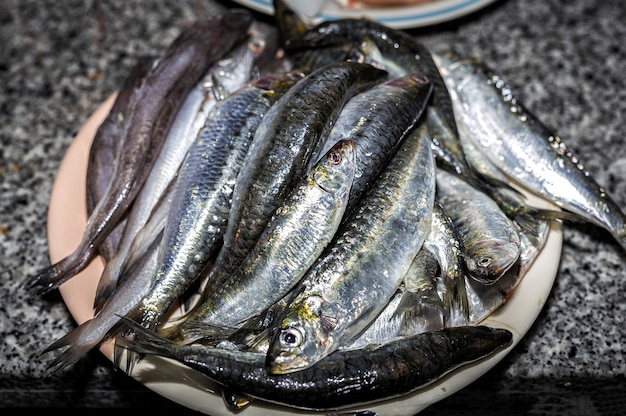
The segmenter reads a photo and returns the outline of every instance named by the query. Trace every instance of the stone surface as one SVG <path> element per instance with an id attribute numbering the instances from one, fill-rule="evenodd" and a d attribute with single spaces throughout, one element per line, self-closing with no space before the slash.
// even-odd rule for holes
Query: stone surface
<path id="1" fill-rule="evenodd" d="M 7 0 L 0 2 L 0 312 L 0 407 L 170 408 L 178 412 L 194 413 L 156 394 L 118 371 L 97 351 L 75 366 L 46 379 L 46 365 L 53 357 L 37 355 L 40 350 L 76 326 L 58 292 L 30 300 L 19 287 L 24 278 L 49 265 L 46 229 L 49 197 L 58 166 L 82 123 L 121 83 L 139 57 L 159 55 L 175 37 L 184 24 L 212 13 L 212 2 L 193 0 L 126 1 L 34 0 Z M 626 110 L 626 2 L 619 0 L 501 0 L 464 18 L 411 32 L 436 52 L 454 49 L 485 61 L 507 79 L 524 104 L 558 133 L 620 205 L 626 206 L 626 127 L 622 120 Z M 426 410 L 422 414 L 481 415 L 597 415 L 624 414 L 626 386 L 625 376 L 626 255 L 607 233 L 589 225 L 567 223 L 563 228 L 563 249 L 555 285 L 540 315 L 526 336 L 504 360 L 472 385 Z"/>

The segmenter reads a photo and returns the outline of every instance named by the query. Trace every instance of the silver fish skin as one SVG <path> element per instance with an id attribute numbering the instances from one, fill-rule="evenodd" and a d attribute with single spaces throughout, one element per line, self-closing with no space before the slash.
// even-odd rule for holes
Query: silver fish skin
<path id="1" fill-rule="evenodd" d="M 340 141 L 333 147 L 326 154 L 298 184 L 277 210 L 253 249 L 230 279 L 220 286 L 215 293 L 180 326 L 179 331 L 184 335 L 185 322 L 196 320 L 215 325 L 226 326 L 236 326 L 260 313 L 287 294 L 315 261 L 333 237 L 344 215 L 355 172 L 355 154 L 353 141 Z"/>
<path id="2" fill-rule="evenodd" d="M 339 140 L 352 140 L 355 146 L 356 172 L 347 209 L 348 213 L 354 208 L 361 197 L 384 168 L 408 134 L 413 130 L 423 113 L 432 92 L 432 83 L 425 73 L 408 75 L 378 84 L 352 97 L 343 108 L 325 141 L 322 155 Z"/>
<path id="3" fill-rule="evenodd" d="M 140 327 L 136 328 L 136 338 L 123 340 L 124 347 L 139 354 L 162 356 L 176 360 L 202 373 L 220 385 L 262 401 L 279 404 L 301 409 L 322 410 L 334 410 L 357 405 L 369 404 L 407 394 L 431 383 L 463 365 L 488 357 L 510 344 L 513 335 L 508 330 L 479 326 L 467 326 L 429 332 L 398 339 L 388 343 L 351 351 L 337 351 L 315 365 L 300 371 L 278 375 L 269 374 L 263 366 L 265 354 L 194 345 L 180 345 L 162 338 Z M 131 328 L 137 327 L 131 321 Z"/>
<path id="4" fill-rule="evenodd" d="M 452 219 L 438 200 L 435 200 L 430 230 L 422 248 L 431 253 L 439 266 L 439 273 L 435 275 L 435 286 L 446 311 L 444 323 L 446 327 L 467 325 L 469 321 L 465 278 L 467 271 L 464 261 L 464 246 Z"/>
<path id="5" fill-rule="evenodd" d="M 452 54 L 438 56 L 443 77 L 449 86 L 458 120 L 465 125 L 471 139 L 484 155 L 515 183 L 579 217 L 608 231 L 622 247 L 626 250 L 626 216 L 606 190 L 596 182 L 590 172 L 585 169 L 581 160 L 565 144 L 563 140 L 544 124 L 517 99 L 505 79 L 477 58 L 461 58 Z"/>
<path id="6" fill-rule="evenodd" d="M 104 195 L 112 179 L 116 159 L 123 144 L 128 116 L 131 112 L 146 76 L 149 72 L 152 61 L 146 57 L 139 60 L 119 89 L 112 107 L 105 119 L 98 128 L 90 147 L 86 177 L 86 205 L 88 217 L 92 213 L 96 205 Z M 98 251 L 107 262 L 117 250 L 126 220 L 122 220 L 107 236 L 100 246 Z"/>
<path id="7" fill-rule="evenodd" d="M 94 302 L 94 306 L 100 304 L 114 289 L 135 235 L 146 222 L 152 210 L 166 188 L 176 175 L 189 149 L 202 127 L 210 109 L 215 105 L 217 99 L 222 99 L 248 82 L 257 72 L 256 62 L 266 54 L 274 55 L 277 46 L 276 40 L 271 38 L 274 32 L 256 29 L 253 21 L 248 41 L 236 47 L 225 56 L 210 67 L 208 71 L 189 93 L 178 112 L 149 175 L 137 196 L 127 216 L 127 220 L 119 246 L 114 256 L 108 260 L 99 281 Z"/>
<path id="8" fill-rule="evenodd" d="M 422 246 L 430 227 L 435 193 L 435 161 L 426 135 L 415 133 L 408 136 L 356 209 L 345 220 L 333 241 L 296 288 L 268 350 L 267 367 L 271 374 L 283 374 L 309 367 L 358 335 L 382 311 L 398 288 L 412 261 Z"/>
<path id="9" fill-rule="evenodd" d="M 200 21 L 185 28 L 151 69 L 139 94 L 127 128 L 124 148 L 120 150 L 112 182 L 88 219 L 81 241 L 74 251 L 65 258 L 24 281 L 24 287 L 35 294 L 41 295 L 50 292 L 82 270 L 97 252 L 99 246 L 113 228 L 117 225 L 129 208 L 148 176 L 177 112 L 190 90 L 213 63 L 224 55 L 239 41 L 245 37 L 253 17 L 247 12 L 240 10 L 226 13 L 214 18 Z"/>
<path id="10" fill-rule="evenodd" d="M 276 209 L 293 187 L 304 175 L 310 160 L 317 157 L 323 141 L 347 100 L 385 77 L 387 73 L 369 65 L 349 62 L 342 62 L 324 67 L 300 80 L 270 109 L 257 130 L 236 182 L 231 210 L 222 248 L 209 277 L 214 286 L 206 285 L 208 291 L 221 284 L 238 266 L 255 244 Z"/>
<path id="11" fill-rule="evenodd" d="M 469 308 L 465 286 L 466 272 L 464 267 L 462 246 L 451 219 L 435 199 L 430 229 L 421 249 L 417 254 L 403 279 L 403 284 L 374 322 L 368 326 L 366 330 L 347 346 L 342 346 L 341 349 L 351 349 L 362 348 L 369 344 L 377 344 L 387 342 L 395 337 L 415 334 L 449 327 L 467 325 L 469 321 Z"/>
<path id="12" fill-rule="evenodd" d="M 256 130 L 269 109 L 289 86 L 283 79 L 274 84 L 264 78 L 255 81 L 231 94 L 212 108 L 201 131 L 190 148 L 180 168 L 172 189 L 174 203 L 167 219 L 155 282 L 138 307 L 129 314 L 147 327 L 156 328 L 162 321 L 169 308 L 205 270 L 210 258 L 220 245 L 228 218 L 235 181 Z M 274 85 L 276 89 L 266 89 L 267 83 Z"/>
<path id="13" fill-rule="evenodd" d="M 493 284 L 509 269 L 518 261 L 520 254 L 520 241 L 518 229 L 516 225 L 487 194 L 469 184 L 461 177 L 439 168 L 436 175 L 437 181 L 437 197 L 444 209 L 452 219 L 464 248 L 464 259 L 467 270 L 471 276 L 484 284 Z"/>

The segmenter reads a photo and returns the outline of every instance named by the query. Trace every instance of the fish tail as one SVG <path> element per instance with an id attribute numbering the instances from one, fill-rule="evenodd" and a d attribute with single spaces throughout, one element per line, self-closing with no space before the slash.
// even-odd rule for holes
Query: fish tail
<path id="1" fill-rule="evenodd" d="M 103 337 L 90 337 L 89 332 L 91 320 L 85 322 L 44 349 L 40 355 L 48 353 L 63 347 L 70 346 L 60 354 L 49 364 L 47 369 L 48 375 L 54 374 L 61 370 L 74 364 L 87 354 L 90 350 L 98 345 L 103 339 Z"/>
<path id="2" fill-rule="evenodd" d="M 136 362 L 135 358 L 146 355 L 159 355 L 171 358 L 175 358 L 171 351 L 171 346 L 176 344 L 172 341 L 162 336 L 150 329 L 144 327 L 137 322 L 127 317 L 121 317 L 123 324 L 128 330 L 127 334 L 116 338 L 115 347 L 115 353 L 118 358 L 116 362 L 120 362 L 122 357 L 123 352 L 127 352 L 127 361 L 126 372 L 130 373 L 133 364 L 128 362 L 128 355 L 133 356 L 133 361 Z"/>
<path id="3" fill-rule="evenodd" d="M 100 309 L 108 298 L 114 293 L 118 285 L 118 280 L 112 279 L 109 273 L 103 273 L 99 279 L 94 300 L 93 306 L 96 311 Z"/>
<path id="4" fill-rule="evenodd" d="M 26 289 L 33 297 L 44 295 L 56 289 L 62 284 L 77 274 L 85 268 L 93 256 L 94 250 L 80 246 L 73 253 L 56 263 L 46 268 L 33 276 L 30 276 L 23 282 L 22 287 Z"/>

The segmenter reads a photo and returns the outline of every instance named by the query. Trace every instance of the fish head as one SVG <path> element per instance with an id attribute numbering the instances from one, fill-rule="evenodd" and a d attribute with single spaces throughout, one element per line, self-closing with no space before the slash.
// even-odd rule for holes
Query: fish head
<path id="1" fill-rule="evenodd" d="M 316 185 L 326 192 L 335 193 L 343 193 L 346 198 L 351 187 L 354 177 L 356 168 L 355 159 L 355 150 L 353 140 L 340 140 L 317 162 L 312 171 L 312 179 Z"/>
<path id="2" fill-rule="evenodd" d="M 266 362 L 266 366 L 270 374 L 284 374 L 300 370 L 309 367 L 330 353 L 330 347 L 332 343 L 332 322 L 323 311 L 324 300 L 318 296 L 314 295 L 307 297 L 300 302 L 292 305 L 280 324 L 278 330 L 269 346 Z"/>
<path id="3" fill-rule="evenodd" d="M 519 259 L 521 250 L 519 245 L 508 241 L 490 240 L 474 244 L 468 249 L 465 260 L 468 271 L 471 277 L 483 284 L 491 285 L 499 280 Z"/>

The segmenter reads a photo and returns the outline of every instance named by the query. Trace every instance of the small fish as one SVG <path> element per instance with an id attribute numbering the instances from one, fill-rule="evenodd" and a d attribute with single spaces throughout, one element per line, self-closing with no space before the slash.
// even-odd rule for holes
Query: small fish
<path id="1" fill-rule="evenodd" d="M 339 140 L 353 140 L 355 149 L 356 169 L 354 182 L 351 189 L 347 212 L 351 212 L 364 193 L 384 168 L 406 137 L 414 128 L 422 116 L 432 93 L 432 83 L 426 74 L 419 73 L 392 79 L 378 84 L 354 96 L 346 103 L 324 143 L 322 154 Z"/>
<path id="2" fill-rule="evenodd" d="M 189 317 L 179 325 L 178 332 L 188 342 L 185 332 L 186 323 L 192 320 L 223 326 L 236 326 L 258 314 L 282 298 L 300 279 L 330 241 L 339 226 L 347 205 L 355 171 L 355 153 L 352 141 L 340 141 L 322 158 L 296 186 L 273 216 L 254 248 L 229 280 L 225 282 Z"/>
<path id="3" fill-rule="evenodd" d="M 90 147 L 86 177 L 86 204 L 88 217 L 92 213 L 98 203 L 105 194 L 114 174 L 115 161 L 123 144 L 129 114 L 131 113 L 140 90 L 152 64 L 152 60 L 144 58 L 137 62 L 118 91 L 114 103 L 105 119 L 98 128 Z M 124 220 L 112 230 L 102 243 L 98 250 L 106 261 L 112 258 L 118 247 L 125 221 Z"/>
<path id="4" fill-rule="evenodd" d="M 506 274 L 493 285 L 484 285 L 470 278 L 466 278 L 466 286 L 469 315 L 470 322 L 475 325 L 481 322 L 501 306 L 506 303 L 530 268 L 546 243 L 548 234 L 550 230 L 550 220 L 540 220 L 536 222 L 536 230 L 528 232 L 520 227 L 520 234 L 521 248 L 520 259 L 516 267 L 511 268 Z"/>
<path id="5" fill-rule="evenodd" d="M 123 149 L 120 149 L 113 180 L 89 218 L 81 242 L 70 255 L 26 280 L 23 287 L 40 295 L 50 292 L 82 270 L 96 254 L 101 243 L 126 213 L 150 173 L 153 164 L 179 108 L 190 90 L 213 63 L 224 55 L 239 41 L 245 37 L 253 17 L 248 13 L 241 10 L 227 13 L 215 18 L 199 21 L 185 28 L 151 69 L 140 92 L 126 130 Z"/>
<path id="6" fill-rule="evenodd" d="M 195 345 L 179 345 L 142 328 L 130 320 L 129 324 L 135 333 L 134 339 L 124 339 L 120 341 L 120 348 L 125 348 L 138 354 L 162 356 L 173 359 L 198 371 L 226 388 L 256 399 L 300 409 L 322 410 L 369 404 L 407 394 L 438 380 L 448 373 L 465 365 L 490 356 L 510 344 L 513 335 L 509 330 L 480 326 L 469 326 L 444 329 L 400 338 L 388 343 L 358 350 L 335 352 L 314 365 L 303 370 L 286 374 L 269 374 L 264 367 L 265 355 L 261 353 L 248 352 Z"/>
<path id="7" fill-rule="evenodd" d="M 474 58 L 463 58 L 451 52 L 437 57 L 441 72 L 453 98 L 455 113 L 470 134 L 468 136 L 486 157 L 503 172 L 513 182 L 563 209 L 578 215 L 581 219 L 604 229 L 610 233 L 622 248 L 626 250 L 626 216 L 604 187 L 598 184 L 579 158 L 567 147 L 563 140 L 544 124 L 517 99 L 505 79 L 479 60 Z"/>
<path id="8" fill-rule="evenodd" d="M 257 130 L 236 181 L 231 210 L 223 240 L 223 247 L 208 278 L 213 285 L 206 285 L 206 290 L 210 291 L 220 286 L 236 269 L 255 244 L 274 212 L 294 186 L 304 175 L 310 160 L 317 157 L 325 138 L 347 100 L 386 77 L 386 73 L 369 65 L 350 62 L 341 62 L 324 67 L 300 80 L 268 111 Z"/>
<path id="9" fill-rule="evenodd" d="M 413 73 L 426 73 L 433 83 L 433 91 L 430 105 L 426 109 L 426 120 L 436 152 L 438 164 L 464 177 L 472 183 L 477 183 L 477 178 L 466 160 L 461 147 L 450 95 L 430 50 L 413 36 L 404 31 L 388 27 L 372 19 L 350 18 L 341 18 L 320 22 L 297 36 L 284 40 L 283 46 L 288 54 L 300 53 L 304 51 L 346 44 L 352 45 L 365 40 L 374 43 L 383 59 L 383 68 L 389 72 L 391 77 L 398 77 Z"/>
<path id="10" fill-rule="evenodd" d="M 191 145 L 179 170 L 172 191 L 174 201 L 166 222 L 158 269 L 153 285 L 138 307 L 128 314 L 148 327 L 155 328 L 161 324 L 170 307 L 205 271 L 213 254 L 219 247 L 227 222 L 236 179 L 255 133 L 266 113 L 296 80 L 288 74 L 277 78 L 267 77 L 258 79 L 230 94 L 212 108 L 201 131 Z"/>
<path id="11" fill-rule="evenodd" d="M 467 271 L 476 279 L 485 284 L 493 284 L 509 269 L 518 261 L 520 254 L 520 242 L 518 229 L 514 222 L 503 212 L 493 199 L 479 189 L 474 187 L 459 176 L 440 169 L 437 172 L 437 197 L 444 209 L 451 217 L 464 247 L 464 258 Z"/>
<path id="12" fill-rule="evenodd" d="M 431 222 L 435 191 L 435 163 L 427 136 L 419 129 L 415 129 L 406 139 L 368 192 L 344 222 L 333 241 L 295 289 L 270 345 L 267 355 L 267 367 L 271 374 L 282 374 L 308 368 L 356 336 L 382 311 L 398 288 L 411 263 L 425 240 Z"/>

